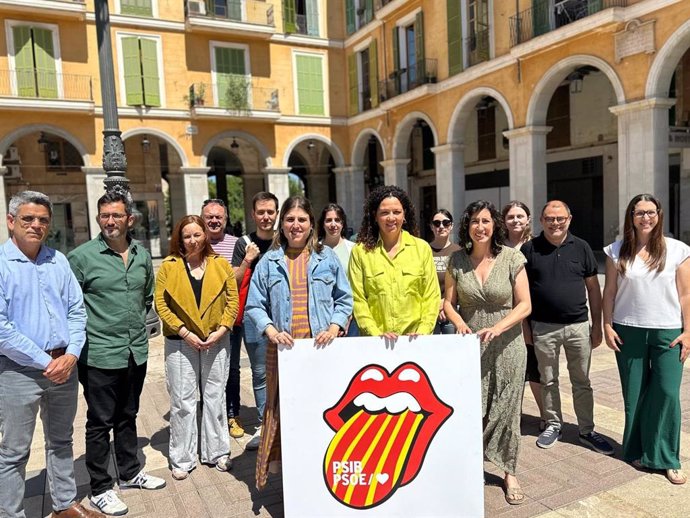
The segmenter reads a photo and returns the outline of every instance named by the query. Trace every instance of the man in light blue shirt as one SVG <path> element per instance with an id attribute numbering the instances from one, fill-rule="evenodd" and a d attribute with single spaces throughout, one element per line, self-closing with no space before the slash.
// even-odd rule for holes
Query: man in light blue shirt
<path id="1" fill-rule="evenodd" d="M 64 255 L 43 245 L 48 235 L 52 214 L 52 204 L 45 194 L 26 190 L 10 199 L 7 223 L 12 238 L 0 247 L 0 429 L 2 436 L 0 443 L 0 517 L 24 517 L 24 477 L 39 408 L 44 427 L 47 470 L 53 508 L 52 517 L 100 517 L 104 515 L 83 508 L 77 501 L 72 445 L 73 425 L 77 407 L 78 384 L 75 366 L 85 341 L 86 313 L 80 288 Z"/>

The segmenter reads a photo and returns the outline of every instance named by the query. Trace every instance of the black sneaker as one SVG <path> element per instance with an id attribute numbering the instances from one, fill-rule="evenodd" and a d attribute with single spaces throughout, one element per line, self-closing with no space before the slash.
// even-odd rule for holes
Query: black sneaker
<path id="1" fill-rule="evenodd" d="M 536 442 L 537 446 L 544 449 L 548 449 L 554 446 L 557 441 L 562 437 L 562 433 L 560 427 L 553 425 L 549 424 L 543 432 L 539 436 Z"/>
<path id="2" fill-rule="evenodd" d="M 597 452 L 604 455 L 613 455 L 614 451 L 613 447 L 599 434 L 593 431 L 587 434 L 580 434 L 579 437 L 580 442 L 585 445 Z"/>

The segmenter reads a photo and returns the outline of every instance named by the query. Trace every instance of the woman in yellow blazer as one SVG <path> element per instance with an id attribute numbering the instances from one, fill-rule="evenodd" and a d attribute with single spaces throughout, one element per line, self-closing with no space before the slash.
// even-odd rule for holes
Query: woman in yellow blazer
<path id="1" fill-rule="evenodd" d="M 238 311 L 238 295 L 234 272 L 227 260 L 213 252 L 207 237 L 205 224 L 199 216 L 187 215 L 178 222 L 171 238 L 170 255 L 163 260 L 156 279 L 155 304 L 162 321 L 165 338 L 165 362 L 167 386 L 171 401 L 169 458 L 173 479 L 184 480 L 196 466 L 197 438 L 196 399 L 197 389 L 201 391 L 203 413 L 201 421 L 201 463 L 214 465 L 219 471 L 227 471 L 233 466 L 230 457 L 230 440 L 225 415 L 225 388 L 229 371 L 229 336 Z"/>

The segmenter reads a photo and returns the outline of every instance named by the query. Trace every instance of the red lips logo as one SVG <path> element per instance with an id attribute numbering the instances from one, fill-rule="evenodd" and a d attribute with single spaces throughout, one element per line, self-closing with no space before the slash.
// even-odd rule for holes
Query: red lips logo
<path id="1" fill-rule="evenodd" d="M 324 478 L 330 492 L 338 501 L 352 508 L 365 509 L 377 506 L 392 496 L 398 488 L 411 482 L 419 472 L 432 439 L 441 426 L 453 414 L 453 409 L 438 399 L 426 373 L 419 365 L 409 362 L 399 366 L 391 375 L 382 366 L 372 364 L 363 368 L 353 377 L 339 402 L 324 413 L 324 420 L 336 432 L 328 447 L 324 460 Z"/>

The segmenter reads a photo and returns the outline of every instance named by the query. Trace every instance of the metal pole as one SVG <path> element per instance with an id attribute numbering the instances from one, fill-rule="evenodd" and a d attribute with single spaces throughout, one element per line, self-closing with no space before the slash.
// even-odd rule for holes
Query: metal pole
<path id="1" fill-rule="evenodd" d="M 95 11 L 101 90 L 104 127 L 103 167 L 106 174 L 104 182 L 106 191 L 118 187 L 129 192 L 129 181 L 126 177 L 127 162 L 118 122 L 117 102 L 115 87 L 110 29 L 109 13 L 107 0 L 95 0 Z"/>

